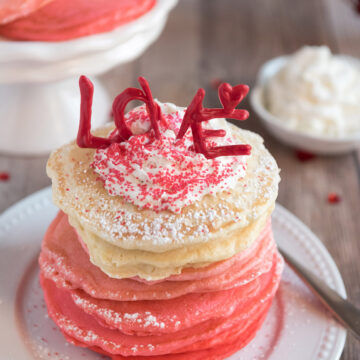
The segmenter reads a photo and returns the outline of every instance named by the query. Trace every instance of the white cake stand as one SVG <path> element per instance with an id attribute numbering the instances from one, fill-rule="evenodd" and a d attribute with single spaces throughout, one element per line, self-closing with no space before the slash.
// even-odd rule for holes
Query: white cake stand
<path id="1" fill-rule="evenodd" d="M 115 66 L 135 59 L 152 43 L 157 39 L 163 29 L 169 12 L 175 5 L 178 0 L 158 0 L 153 9 L 142 17 L 111 32 L 81 38 L 62 42 L 24 42 L 0 40 L 0 151 L 15 154 L 44 154 L 76 137 L 79 118 L 80 95 L 77 83 L 79 74 L 90 75 L 95 87 L 93 114 L 93 127 L 99 126 L 109 118 L 111 102 L 104 88 L 93 76 L 106 72 Z"/>

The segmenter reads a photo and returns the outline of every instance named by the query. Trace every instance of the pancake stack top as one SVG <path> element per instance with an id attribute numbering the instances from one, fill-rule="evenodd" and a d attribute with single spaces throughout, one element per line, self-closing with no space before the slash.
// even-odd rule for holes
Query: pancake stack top
<path id="1" fill-rule="evenodd" d="M 248 117 L 247 111 L 235 109 L 249 89 L 242 84 L 232 88 L 228 83 L 219 87 L 219 95 L 223 109 L 203 109 L 204 90 L 200 89 L 187 110 L 168 103 L 163 104 L 153 99 L 146 80 L 139 78 L 144 90 L 132 88 L 126 90 L 115 99 L 113 106 L 115 125 L 111 124 L 95 131 L 95 136 L 90 134 L 91 108 L 93 89 L 89 80 L 82 76 L 80 80 L 82 99 L 80 130 L 77 141 L 64 146 L 52 153 L 46 169 L 53 182 L 53 201 L 69 218 L 70 223 L 78 232 L 89 253 L 91 261 L 111 278 L 127 278 L 137 276 L 146 280 L 158 280 L 180 273 L 186 268 L 203 267 L 211 263 L 229 258 L 250 246 L 259 235 L 273 209 L 278 189 L 279 171 L 275 161 L 263 145 L 263 141 L 258 135 L 241 129 L 220 118 L 226 116 L 242 120 Z M 124 115 L 126 104 L 133 99 L 138 99 L 146 103 Z"/>

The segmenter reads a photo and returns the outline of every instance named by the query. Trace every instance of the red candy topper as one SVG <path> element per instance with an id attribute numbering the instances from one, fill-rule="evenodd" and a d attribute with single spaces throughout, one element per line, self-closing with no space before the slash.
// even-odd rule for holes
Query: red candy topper
<path id="1" fill-rule="evenodd" d="M 91 123 L 92 103 L 94 90 L 93 85 L 87 77 L 81 76 L 79 80 L 79 84 L 81 96 L 80 123 L 77 138 L 77 143 L 79 147 L 86 148 L 105 148 L 109 146 L 113 143 L 119 143 L 125 141 L 130 138 L 133 134 L 126 124 L 124 114 L 126 106 L 131 100 L 141 100 L 146 104 L 152 127 L 156 138 L 160 137 L 158 122 L 161 118 L 161 111 L 159 105 L 154 102 L 148 83 L 144 78 L 139 77 L 138 80 L 143 89 L 129 88 L 125 90 L 114 99 L 112 110 L 113 110 L 114 120 L 117 130 L 113 135 L 108 138 L 95 137 L 91 133 Z"/>
<path id="2" fill-rule="evenodd" d="M 242 155 L 249 155 L 251 150 L 251 145 L 238 145 L 220 146 L 208 148 L 205 140 L 208 137 L 222 137 L 226 134 L 224 130 L 203 130 L 201 123 L 215 118 L 220 118 L 227 117 L 239 120 L 244 120 L 248 118 L 249 114 L 246 110 L 239 110 L 234 108 L 243 100 L 249 90 L 248 86 L 244 85 L 238 85 L 232 88 L 229 83 L 224 83 L 219 86 L 218 92 L 220 100 L 224 109 L 213 109 L 203 108 L 203 101 L 205 94 L 204 89 L 199 89 L 185 113 L 177 138 L 179 139 L 183 137 L 189 127 L 191 127 L 193 138 L 195 152 L 204 154 L 206 158 L 214 158 L 219 156 Z"/>
<path id="3" fill-rule="evenodd" d="M 227 133 L 223 130 L 207 130 L 202 128 L 202 122 L 217 118 L 222 118 L 226 117 L 239 120 L 246 120 L 250 114 L 245 110 L 236 109 L 236 107 L 243 99 L 247 95 L 249 88 L 245 85 L 239 85 L 232 87 L 227 83 L 222 83 L 218 89 L 219 97 L 223 107 L 222 109 L 211 109 L 203 107 L 203 100 L 205 96 L 205 89 L 199 89 L 192 101 L 186 110 L 180 129 L 177 135 L 177 139 L 181 139 L 185 134 L 190 126 L 192 132 L 195 152 L 204 154 L 205 157 L 209 159 L 222 156 L 249 155 L 251 151 L 251 145 L 236 145 L 207 147 L 206 138 L 211 137 L 223 137 Z M 139 100 L 144 102 L 150 119 L 151 125 L 149 131 L 153 130 L 156 139 L 160 138 L 159 120 L 161 123 L 162 119 L 160 106 L 154 100 L 148 83 L 143 77 L 139 77 L 138 80 L 143 90 L 129 87 L 115 98 L 112 106 L 116 130 L 108 138 L 96 137 L 91 134 L 91 113 L 94 88 L 90 80 L 84 76 L 80 76 L 79 82 L 81 97 L 80 122 L 77 138 L 77 143 L 80 148 L 106 148 L 113 143 L 120 143 L 127 140 L 133 135 L 125 121 L 125 109 L 127 104 L 133 100 Z"/>

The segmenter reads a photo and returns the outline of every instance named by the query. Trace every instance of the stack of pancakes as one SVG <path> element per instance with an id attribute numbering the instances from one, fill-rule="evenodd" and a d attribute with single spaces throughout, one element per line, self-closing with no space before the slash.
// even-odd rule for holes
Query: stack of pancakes
<path id="1" fill-rule="evenodd" d="M 176 213 L 143 209 L 124 201 L 122 197 L 109 195 L 91 166 L 95 150 L 79 148 L 74 142 L 54 151 L 49 160 L 47 170 L 53 182 L 53 200 L 61 210 L 49 228 L 43 242 L 40 257 L 41 279 L 49 314 L 70 342 L 79 346 L 87 347 L 116 359 L 223 359 L 244 346 L 253 338 L 263 322 L 279 284 L 283 263 L 278 253 L 272 236 L 270 216 L 276 199 L 279 179 L 279 171 L 275 161 L 265 148 L 260 136 L 228 124 L 234 140 L 252 145 L 252 153 L 247 159 L 246 175 L 238 181 L 234 188 L 204 197 Z M 106 136 L 111 130 L 111 125 L 94 132 L 99 136 Z"/>

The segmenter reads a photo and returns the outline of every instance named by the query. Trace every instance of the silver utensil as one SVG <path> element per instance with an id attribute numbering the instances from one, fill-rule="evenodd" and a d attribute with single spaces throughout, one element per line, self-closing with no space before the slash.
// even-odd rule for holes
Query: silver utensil
<path id="1" fill-rule="evenodd" d="M 287 263 L 319 298 L 335 317 L 338 320 L 356 336 L 360 341 L 360 309 L 351 304 L 350 302 L 342 297 L 335 291 L 325 284 L 325 282 L 320 279 L 302 265 L 292 256 L 278 246 L 279 251 L 282 255 Z"/>

